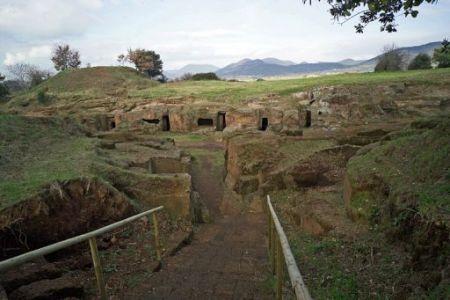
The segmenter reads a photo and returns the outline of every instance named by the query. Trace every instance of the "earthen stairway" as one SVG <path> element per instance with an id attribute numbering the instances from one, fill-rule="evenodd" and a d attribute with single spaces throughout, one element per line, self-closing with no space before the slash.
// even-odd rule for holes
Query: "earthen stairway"
<path id="1" fill-rule="evenodd" d="M 124 296 L 129 299 L 272 299 L 273 295 L 269 286 L 264 286 L 268 276 L 268 264 L 266 244 L 264 233 L 265 223 L 262 213 L 245 213 L 247 214 L 225 216 L 213 224 L 202 226 L 190 245 L 184 248 L 174 256 L 166 258 L 163 268 L 140 286 L 135 288 L 135 292 Z"/>

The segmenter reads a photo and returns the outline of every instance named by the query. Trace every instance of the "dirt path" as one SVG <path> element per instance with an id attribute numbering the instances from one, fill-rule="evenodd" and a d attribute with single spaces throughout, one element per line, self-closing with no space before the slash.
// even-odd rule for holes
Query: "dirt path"
<path id="1" fill-rule="evenodd" d="M 270 287 L 264 284 L 268 276 L 268 263 L 265 236 L 265 230 L 266 226 L 263 214 L 259 211 L 251 211 L 244 213 L 234 210 L 224 210 L 220 207 L 230 207 L 230 205 L 221 205 L 223 200 L 223 173 L 216 167 L 221 164 L 217 159 L 217 151 L 224 152 L 216 146 L 199 149 L 194 155 L 196 160 L 193 170 L 193 184 L 212 213 L 215 221 L 210 224 L 205 224 L 199 227 L 191 244 L 183 248 L 174 256 L 165 258 L 163 269 L 153 275 L 140 286 L 135 288 L 135 292 L 125 296 L 131 299 L 258 299 L 273 299 Z"/>

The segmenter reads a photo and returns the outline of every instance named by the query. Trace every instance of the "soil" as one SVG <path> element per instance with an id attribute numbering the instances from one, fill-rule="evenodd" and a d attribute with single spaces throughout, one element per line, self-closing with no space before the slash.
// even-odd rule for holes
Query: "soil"
<path id="1" fill-rule="evenodd" d="M 175 256 L 169 257 L 164 261 L 163 268 L 158 272 L 153 274 L 149 279 L 129 293 L 123 296 L 130 299 L 272 299 L 272 295 L 269 289 L 264 286 L 267 275 L 267 251 L 265 246 L 264 229 L 264 219 L 261 213 L 246 213 L 233 215 L 223 216 L 213 224 L 204 225 L 200 227 L 191 244 L 180 250 Z"/>

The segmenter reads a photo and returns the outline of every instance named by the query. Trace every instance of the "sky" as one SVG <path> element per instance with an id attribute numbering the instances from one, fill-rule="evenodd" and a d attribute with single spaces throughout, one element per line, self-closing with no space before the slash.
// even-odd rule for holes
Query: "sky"
<path id="1" fill-rule="evenodd" d="M 83 65 L 117 65 L 116 57 L 130 48 L 138 47 L 154 50 L 161 55 L 166 70 L 176 69 L 188 64 L 212 64 L 221 67 L 244 58 L 258 58 L 273 57 L 300 62 L 335 61 L 348 58 L 367 59 L 379 54 L 384 45 L 394 43 L 398 46 L 412 46 L 440 40 L 450 37 L 450 1 L 442 0 L 435 5 L 425 4 L 420 8 L 419 16 L 415 19 L 398 16 L 399 32 L 393 33 L 380 32 L 378 23 L 370 24 L 363 35 L 355 33 L 354 28 L 357 18 L 342 25 L 336 23 L 329 14 L 327 1 L 315 2 L 311 5 L 303 5 L 301 0 L 189 0 L 0 0 L 0 72 L 5 72 L 6 66 L 20 62 L 34 64 L 49 70 L 53 68 L 50 59 L 52 50 L 56 44 L 65 43 L 80 51 Z"/>

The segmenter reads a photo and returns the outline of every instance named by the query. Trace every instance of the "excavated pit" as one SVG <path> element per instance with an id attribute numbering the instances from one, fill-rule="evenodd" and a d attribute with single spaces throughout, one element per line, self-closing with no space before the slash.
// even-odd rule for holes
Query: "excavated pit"
<path id="1" fill-rule="evenodd" d="M 129 216 L 133 213 L 134 209 L 127 198 L 120 192 L 114 188 L 96 179 L 85 179 L 81 178 L 62 182 L 54 182 L 43 189 L 39 194 L 3 210 L 0 216 L 0 243 L 2 251 L 0 254 L 3 259 L 53 243 L 93 230 Z"/>

